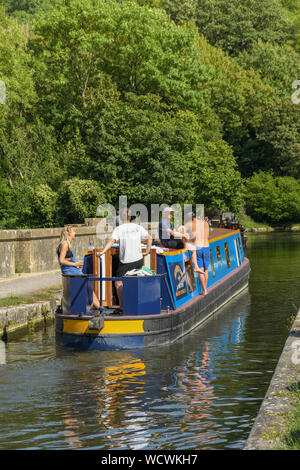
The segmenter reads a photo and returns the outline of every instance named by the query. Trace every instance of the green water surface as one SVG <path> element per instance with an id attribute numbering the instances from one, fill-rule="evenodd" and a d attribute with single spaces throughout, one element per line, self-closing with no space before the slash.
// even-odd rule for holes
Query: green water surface
<path id="1" fill-rule="evenodd" d="M 267 389 L 289 331 L 293 317 L 300 306 L 300 233 L 274 233 L 270 234 L 249 234 L 247 254 L 252 265 L 249 288 L 229 303 L 204 325 L 171 346 L 140 351 L 78 352 L 63 349 L 55 339 L 54 327 L 49 327 L 14 342 L 0 343 L 0 449 L 44 449 L 48 450 L 71 449 L 121 450 L 194 449 L 242 449 L 244 445 Z"/>

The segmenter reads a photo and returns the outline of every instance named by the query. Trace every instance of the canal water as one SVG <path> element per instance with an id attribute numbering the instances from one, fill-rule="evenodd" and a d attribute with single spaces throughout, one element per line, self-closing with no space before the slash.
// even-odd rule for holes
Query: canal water
<path id="1" fill-rule="evenodd" d="M 289 331 L 292 319 L 300 305 L 300 233 L 273 233 L 269 234 L 249 234 L 247 252 L 251 265 L 249 288 L 229 303 L 204 325 L 171 346 L 140 351 L 78 352 L 63 349 L 56 341 L 53 325 L 7 344 L 0 343 L 0 449 L 56 450 L 65 449 L 132 450 L 242 449 L 248 436 L 271 379 Z"/>

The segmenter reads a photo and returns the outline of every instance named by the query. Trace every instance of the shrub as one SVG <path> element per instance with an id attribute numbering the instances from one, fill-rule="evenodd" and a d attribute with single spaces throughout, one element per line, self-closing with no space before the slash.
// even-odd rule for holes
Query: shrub
<path id="1" fill-rule="evenodd" d="M 93 217 L 95 216 L 98 205 L 104 202 L 104 198 L 102 190 L 99 184 L 95 180 L 81 179 L 75 177 L 63 182 L 59 191 L 59 200 L 58 200 L 60 207 L 58 214 L 60 219 L 60 223 L 82 223 L 86 217 Z"/>
<path id="2" fill-rule="evenodd" d="M 267 222 L 271 224 L 280 223 L 290 223 L 300 221 L 300 185 L 299 180 L 288 176 L 273 176 L 272 173 L 259 171 L 246 181 L 246 192 L 245 196 L 246 208 L 246 212 L 257 221 Z"/>
<path id="3" fill-rule="evenodd" d="M 47 227 L 52 226 L 56 218 L 58 194 L 51 189 L 47 184 L 39 184 L 33 191 L 33 207 L 36 217 L 39 221 L 39 225 Z"/>

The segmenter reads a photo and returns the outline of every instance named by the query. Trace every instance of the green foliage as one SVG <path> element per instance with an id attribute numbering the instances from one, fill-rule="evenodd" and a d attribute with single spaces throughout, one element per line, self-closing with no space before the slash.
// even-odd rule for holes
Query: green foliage
<path id="1" fill-rule="evenodd" d="M 9 13 L 21 19 L 30 19 L 30 15 L 32 15 L 44 8 L 49 4 L 49 0 L 3 0 L 1 2 Z"/>
<path id="2" fill-rule="evenodd" d="M 5 228 L 7 222 L 9 218 L 9 210 L 8 205 L 9 207 L 10 193 L 10 189 L 8 185 L 7 179 L 0 175 L 0 195 L 1 193 L 0 202 L 0 229 Z"/>
<path id="3" fill-rule="evenodd" d="M 217 139 L 213 142 L 208 142 L 206 151 L 199 162 L 198 166 L 195 170 L 195 181 L 196 191 L 199 196 L 198 201 L 204 204 L 207 210 L 214 210 L 216 207 L 224 211 L 230 208 L 235 212 L 241 207 L 243 203 L 244 185 L 230 146 L 221 139 Z"/>
<path id="4" fill-rule="evenodd" d="M 259 74 L 252 69 L 247 71 L 230 58 L 222 51 L 208 44 L 204 38 L 200 37 L 198 41 L 199 53 L 199 59 L 201 63 L 206 64 L 213 68 L 214 72 L 207 86 L 210 88 L 210 97 L 211 105 L 222 124 L 223 130 L 228 140 L 240 139 L 242 136 L 247 135 L 249 126 L 254 127 L 260 124 L 263 111 L 269 104 L 274 91 L 268 84 L 261 80 Z"/>
<path id="5" fill-rule="evenodd" d="M 197 15 L 198 0 L 161 0 L 161 5 L 167 12 L 172 20 L 178 23 L 185 21 L 188 22 L 195 23 Z"/>
<path id="6" fill-rule="evenodd" d="M 277 99 L 270 103 L 270 106 L 264 109 L 261 122 L 255 129 L 250 130 L 249 136 L 239 140 L 235 147 L 235 153 L 239 155 L 238 160 L 239 167 L 244 177 L 248 177 L 259 170 L 268 171 L 272 170 L 277 176 L 289 175 L 299 179 L 300 171 L 300 148 L 299 144 L 300 124 L 300 117 L 298 107 L 294 105 L 290 98 Z"/>
<path id="7" fill-rule="evenodd" d="M 300 0 L 281 0 L 281 3 L 284 10 L 292 25 L 292 30 L 289 38 L 288 43 L 291 44 L 294 49 L 300 53 Z"/>
<path id="8" fill-rule="evenodd" d="M 246 70 L 253 68 L 259 72 L 260 76 L 264 79 L 274 88 L 277 97 L 280 96 L 291 96 L 292 88 L 292 82 L 300 77 L 300 54 L 298 53 L 289 46 L 267 43 L 260 41 L 253 45 L 251 52 L 244 51 L 236 57 L 237 62 Z"/>
<path id="9" fill-rule="evenodd" d="M 127 194 L 129 202 L 140 201 L 149 204 L 154 201 L 161 203 L 167 199 L 169 203 L 177 201 L 184 202 L 193 200 L 193 188 L 190 184 L 189 175 L 191 170 L 190 161 L 194 143 L 189 144 L 189 138 L 193 130 L 192 125 L 179 123 L 179 118 L 175 115 L 163 113 L 163 107 L 155 97 L 136 97 L 132 95 L 127 97 L 128 102 L 117 102 L 103 113 L 97 134 L 89 146 L 93 155 L 92 172 L 98 180 L 102 181 L 111 202 L 117 202 L 119 194 Z M 184 158 L 185 165 L 181 165 Z"/>
<path id="10" fill-rule="evenodd" d="M 300 115 L 298 107 L 292 103 L 291 96 L 293 91 L 292 84 L 300 75 L 300 55 L 288 46 L 281 46 L 259 41 L 253 47 L 251 52 L 243 52 L 236 59 L 246 70 L 256 69 L 265 82 L 271 85 L 273 89 L 273 98 L 264 106 L 261 122 L 253 126 L 250 134 L 250 138 L 241 140 L 238 144 L 240 148 L 235 152 L 239 154 L 239 166 L 243 176 L 249 176 L 260 169 L 265 171 L 272 170 L 278 175 L 289 175 L 299 178 L 300 172 Z"/>
<path id="11" fill-rule="evenodd" d="M 104 202 L 104 200 L 101 188 L 97 182 L 92 180 L 85 180 L 77 178 L 73 178 L 63 182 L 58 193 L 59 197 L 58 221 L 62 220 L 66 223 L 80 223 L 85 217 L 95 217 L 97 206 Z"/>
<path id="12" fill-rule="evenodd" d="M 13 180 L 16 175 L 23 177 L 23 160 L 26 159 L 26 137 L 29 125 L 25 118 L 25 114 L 35 98 L 34 86 L 31 72 L 29 64 L 29 58 L 26 52 L 27 32 L 14 20 L 9 19 L 6 15 L 2 7 L 0 7 L 0 79 L 4 82 L 6 90 L 6 104 L 1 104 L 0 125 L 0 173 L 6 177 L 11 188 L 13 185 Z"/>
<path id="13" fill-rule="evenodd" d="M 244 50 L 250 51 L 253 45 L 259 40 L 276 44 L 280 44 L 290 38 L 294 27 L 292 18 L 287 13 L 285 9 L 281 8 L 276 0 L 250 0 L 242 2 L 238 0 L 185 0 L 181 2 L 177 0 L 161 0 L 161 5 L 170 15 L 173 20 L 179 22 L 183 20 L 193 22 L 197 25 L 199 32 L 205 36 L 209 43 L 225 51 L 234 56 Z"/>
<path id="14" fill-rule="evenodd" d="M 264 158 L 268 165 L 269 169 L 273 168 L 274 172 L 279 175 L 289 175 L 300 179 L 300 117 L 299 108 L 291 102 L 290 98 L 275 101 L 272 108 L 265 108 L 264 117 L 260 126 L 257 130 L 257 138 L 264 143 L 265 152 L 261 154 L 261 158 Z"/>
<path id="15" fill-rule="evenodd" d="M 69 138 L 68 146 L 77 150 L 68 160 L 70 169 L 77 167 L 81 175 L 87 178 L 91 175 L 103 183 L 107 201 L 116 202 L 119 195 L 125 193 L 129 201 L 158 202 L 196 202 L 195 198 L 203 197 L 213 203 L 203 192 L 206 186 L 198 186 L 204 189 L 199 193 L 191 183 L 192 172 L 201 175 L 198 169 L 203 163 L 201 155 L 208 151 L 203 139 L 211 140 L 222 139 L 219 133 L 220 125 L 217 117 L 208 106 L 210 89 L 207 85 L 213 74 L 213 68 L 210 62 L 204 63 L 199 53 L 199 39 L 195 30 L 173 25 L 162 11 L 142 8 L 127 2 L 117 7 L 109 2 L 88 3 L 83 7 L 82 2 L 75 0 L 66 6 L 62 5 L 59 11 L 55 8 L 45 16 L 38 19 L 35 28 L 36 37 L 30 42 L 34 54 L 45 67 L 39 71 L 38 92 L 47 98 L 41 104 L 41 109 L 60 130 L 60 135 Z M 226 170 L 230 174 L 236 162 L 223 159 L 228 166 L 223 166 L 222 181 L 226 176 Z M 94 14 L 101 4 L 101 16 Z M 220 147 L 213 157 L 218 158 Z M 228 195 L 226 205 L 232 201 Z M 210 180 L 215 181 L 211 172 Z M 74 148 L 74 138 L 78 143 Z"/>
<path id="16" fill-rule="evenodd" d="M 58 198 L 58 194 L 51 189 L 47 184 L 41 184 L 34 188 L 33 195 L 32 207 L 36 216 L 41 224 L 46 227 L 48 226 L 52 226 L 56 218 L 57 206 Z"/>
<path id="17" fill-rule="evenodd" d="M 125 2 L 117 6 L 114 2 L 73 0 L 70 2 L 56 1 L 52 9 L 38 19 L 35 25 L 35 35 L 30 44 L 39 65 L 38 92 L 47 98 L 44 107 L 49 112 L 59 114 L 62 120 L 76 118 L 80 125 L 82 109 L 90 106 L 92 97 L 99 85 L 104 92 L 109 86 L 109 79 L 114 84 L 122 97 L 127 93 L 133 93 L 137 95 L 156 94 L 172 109 L 194 109 L 198 112 L 203 111 L 206 96 L 204 84 L 209 80 L 210 69 L 198 62 L 197 35 L 195 29 L 181 28 L 170 22 L 166 14 L 162 10 L 137 7 L 135 3 Z"/>
<path id="18" fill-rule="evenodd" d="M 279 6 L 277 0 L 248 0 L 246 3 L 239 0 L 232 0 L 229 2 L 226 0 L 198 0 L 197 16 L 196 23 L 200 31 L 208 40 L 212 44 L 234 56 L 244 50 L 251 50 L 253 44 L 259 40 L 279 44 L 287 40 L 291 30 L 291 23 Z"/>
<path id="19" fill-rule="evenodd" d="M 271 223 L 285 224 L 300 221 L 300 185 L 299 181 L 292 177 L 275 177 L 270 173 L 260 172 L 255 174 L 246 181 L 246 197 L 245 195 L 247 213 L 255 218 L 256 220 Z"/>
<path id="20" fill-rule="evenodd" d="M 267 209 L 268 204 L 260 197 L 261 209 L 249 200 L 257 175 L 273 174 L 267 181 L 275 195 L 282 187 L 283 178 L 298 183 L 300 163 L 299 108 L 291 102 L 292 82 L 300 77 L 297 24 L 299 0 L 251 0 L 247 2 L 220 0 L 123 0 L 3 0 L 8 13 L 0 6 L 0 78 L 7 88 L 7 103 L 0 106 L 0 228 L 51 226 L 84 221 L 84 217 L 94 216 L 98 205 L 103 202 L 117 203 L 120 195 L 127 195 L 128 203 L 204 203 L 208 209 L 238 210 L 243 204 L 244 184 L 241 176 L 251 178 L 245 181 L 248 207 L 253 217 L 274 217 L 272 221 L 289 220 L 297 211 L 288 212 L 285 203 L 278 206 L 283 213 Z"/>

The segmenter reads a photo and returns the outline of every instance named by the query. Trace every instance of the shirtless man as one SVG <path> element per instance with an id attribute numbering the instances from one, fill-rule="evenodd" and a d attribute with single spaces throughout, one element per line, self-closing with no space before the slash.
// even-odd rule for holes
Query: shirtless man
<path id="1" fill-rule="evenodd" d="M 208 272 L 208 268 L 210 264 L 210 254 L 208 236 L 209 238 L 209 223 L 205 220 L 201 220 L 196 218 L 195 214 L 191 214 L 190 218 L 185 225 L 185 234 L 184 241 L 186 241 L 186 248 L 192 251 L 192 259 L 194 266 L 194 271 L 200 273 L 200 279 L 203 290 L 203 295 L 207 295 Z"/>

